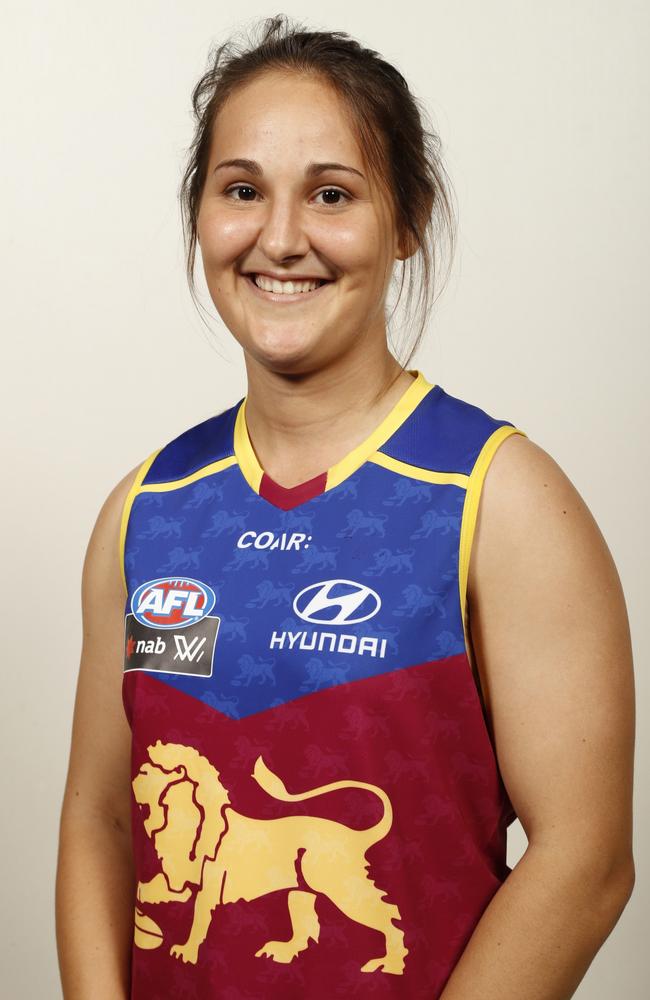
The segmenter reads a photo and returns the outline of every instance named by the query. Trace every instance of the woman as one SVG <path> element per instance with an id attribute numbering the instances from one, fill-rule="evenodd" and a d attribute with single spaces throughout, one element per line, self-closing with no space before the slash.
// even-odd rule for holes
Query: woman
<path id="1" fill-rule="evenodd" d="M 245 398 L 156 448 L 113 489 L 100 513 L 87 551 L 83 579 L 84 639 L 61 829 L 57 898 L 59 956 L 65 997 L 423 997 L 484 998 L 550 1000 L 571 995 L 628 901 L 634 881 L 631 806 L 634 700 L 629 631 L 621 585 L 608 548 L 582 499 L 554 460 L 513 424 L 452 396 L 418 370 L 399 365 L 387 344 L 386 298 L 396 261 L 423 260 L 425 301 L 436 254 L 453 218 L 434 136 L 423 131 L 418 105 L 397 70 L 341 33 L 304 33 L 275 17 L 258 46 L 237 53 L 224 46 L 194 92 L 197 130 L 182 190 L 191 283 L 197 241 L 212 301 L 243 350 L 249 386 Z M 529 846 L 514 870 L 506 866 L 506 828 L 517 816 L 526 830 Z"/>

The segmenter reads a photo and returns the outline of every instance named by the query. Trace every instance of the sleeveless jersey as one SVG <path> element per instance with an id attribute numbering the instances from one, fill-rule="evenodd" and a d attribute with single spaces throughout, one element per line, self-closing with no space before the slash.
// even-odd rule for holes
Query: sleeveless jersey
<path id="1" fill-rule="evenodd" d="M 263 473 L 247 433 L 244 400 L 182 433 L 143 461 L 123 509 L 120 546 L 126 591 L 123 702 L 132 733 L 132 831 L 136 879 L 131 995 L 134 1000 L 193 997 L 233 1000 L 331 1000 L 335 997 L 433 999 L 439 996 L 486 906 L 508 875 L 505 832 L 515 816 L 498 768 L 469 643 L 466 593 L 470 552 L 484 476 L 499 444 L 519 428 L 447 393 L 414 368 L 413 382 L 374 432 L 334 467 L 293 489 L 284 489 Z"/>

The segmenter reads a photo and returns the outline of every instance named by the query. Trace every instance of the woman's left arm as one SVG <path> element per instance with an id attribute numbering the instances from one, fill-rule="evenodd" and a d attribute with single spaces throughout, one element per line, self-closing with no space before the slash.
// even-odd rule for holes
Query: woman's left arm
<path id="1" fill-rule="evenodd" d="M 439 1000 L 566 1000 L 572 996 L 593 959 L 619 919 L 633 890 L 632 799 L 635 722 L 634 678 L 628 617 L 620 579 L 607 544 L 584 501 L 558 465 L 544 450 L 522 435 L 512 435 L 501 444 L 489 467 L 483 487 L 469 568 L 468 597 L 470 632 L 502 778 L 529 842 L 525 853 L 488 904 Z"/>

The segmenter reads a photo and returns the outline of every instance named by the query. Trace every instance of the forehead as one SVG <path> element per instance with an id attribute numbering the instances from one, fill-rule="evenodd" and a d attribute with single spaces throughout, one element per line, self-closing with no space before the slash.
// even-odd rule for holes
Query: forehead
<path id="1" fill-rule="evenodd" d="M 358 169 L 363 170 L 363 155 L 349 121 L 341 98 L 323 81 L 311 76 L 270 71 L 237 88 L 226 101 L 215 121 L 212 136 L 211 159 L 238 156 L 270 161 L 279 157 L 286 165 L 288 149 L 299 161 L 317 158 L 325 160 L 340 159 Z"/>

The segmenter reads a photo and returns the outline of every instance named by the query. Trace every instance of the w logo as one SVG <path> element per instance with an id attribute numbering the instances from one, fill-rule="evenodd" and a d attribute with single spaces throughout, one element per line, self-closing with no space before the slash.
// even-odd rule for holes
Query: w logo
<path id="1" fill-rule="evenodd" d="M 180 659 L 182 661 L 198 662 L 204 654 L 204 646 L 206 642 L 206 636 L 200 638 L 196 635 L 189 643 L 185 635 L 174 635 L 174 639 L 176 647 L 176 652 L 174 656 L 174 660 Z"/>
<path id="2" fill-rule="evenodd" d="M 294 599 L 293 607 L 297 615 L 304 620 L 312 623 L 332 625 L 349 625 L 362 622 L 374 616 L 381 608 L 381 601 L 377 593 L 366 585 L 352 581 L 339 579 L 319 582 L 303 589 Z"/>

